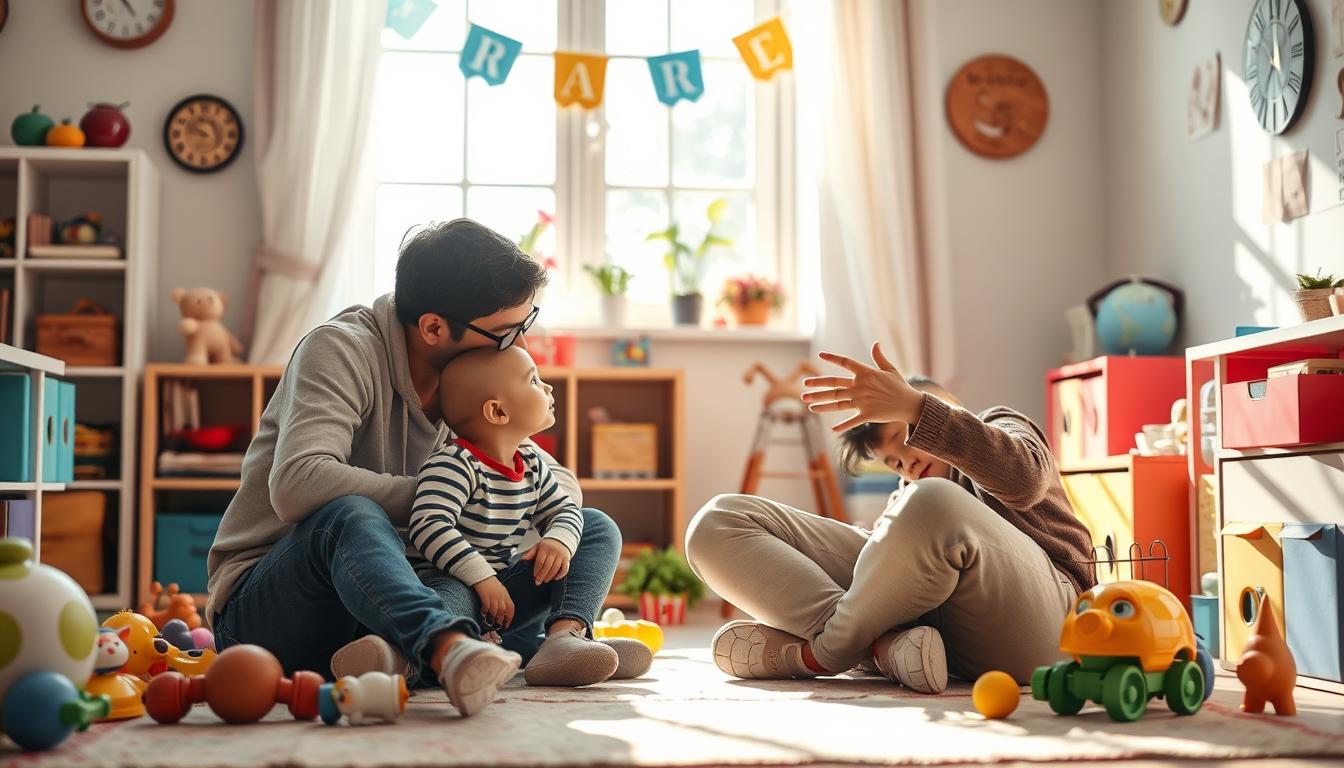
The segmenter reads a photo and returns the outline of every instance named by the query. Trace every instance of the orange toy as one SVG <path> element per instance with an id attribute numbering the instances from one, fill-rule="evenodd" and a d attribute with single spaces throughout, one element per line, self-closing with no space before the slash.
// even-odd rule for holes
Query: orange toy
<path id="1" fill-rule="evenodd" d="M 280 663 L 272 654 L 259 646 L 244 644 L 225 649 L 206 674 L 189 677 L 173 672 L 162 674 L 151 681 L 144 697 L 147 713 L 159 723 L 177 723 L 196 703 L 205 702 L 217 716 L 229 723 L 250 723 L 262 719 L 276 703 L 284 703 L 297 720 L 314 720 L 319 714 L 318 693 L 324 681 L 320 674 L 309 671 L 297 671 L 292 679 L 284 677 Z"/>
<path id="2" fill-rule="evenodd" d="M 201 626 L 202 622 L 197 610 L 194 599 L 190 594 L 180 593 L 177 583 L 170 583 L 165 590 L 161 582 L 153 581 L 150 587 L 151 600 L 141 604 L 137 612 L 150 619 L 157 628 L 162 629 L 172 618 L 180 619 L 187 624 L 188 629 L 192 630 Z M 163 596 L 167 596 L 167 606 L 160 607 Z"/>
<path id="3" fill-rule="evenodd" d="M 1268 595 L 1262 595 L 1259 609 L 1252 633 L 1237 664 L 1236 675 L 1246 688 L 1241 709 L 1249 713 L 1264 713 L 1266 702 L 1272 704 L 1277 715 L 1296 715 L 1293 693 L 1297 675 L 1295 662 L 1273 616 L 1273 611 Z"/>
<path id="4" fill-rule="evenodd" d="M 123 671 L 147 680 L 171 669 L 184 674 L 204 674 L 218 656 L 213 649 L 195 650 L 180 650 L 164 639 L 149 618 L 129 610 L 121 610 L 105 621 L 102 626 L 116 629 L 129 628 L 130 632 L 123 640 L 130 651 L 130 658 Z"/>

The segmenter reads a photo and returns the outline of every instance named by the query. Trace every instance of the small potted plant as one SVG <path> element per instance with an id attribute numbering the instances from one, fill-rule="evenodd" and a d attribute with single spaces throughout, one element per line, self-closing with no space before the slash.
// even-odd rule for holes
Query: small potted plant
<path id="1" fill-rule="evenodd" d="M 734 244 L 732 240 L 719 234 L 717 230 L 728 210 L 728 200 L 720 198 L 711 202 L 706 211 L 709 227 L 700 243 L 694 248 L 680 240 L 680 226 L 674 223 L 666 229 L 651 233 L 646 237 L 646 241 L 659 240 L 667 241 L 668 249 L 664 256 L 664 264 L 670 273 L 674 322 L 679 325 L 699 325 L 703 301 L 700 290 L 711 251 L 714 247 L 729 248 Z"/>
<path id="2" fill-rule="evenodd" d="M 767 324 L 771 313 L 783 307 L 784 293 L 779 284 L 766 278 L 754 275 L 730 278 L 726 281 L 718 303 L 728 308 L 733 312 L 738 326 L 759 326 Z"/>
<path id="3" fill-rule="evenodd" d="M 673 548 L 662 550 L 650 550 L 643 553 L 631 563 L 625 579 L 616 589 L 638 601 L 642 618 L 666 625 L 684 624 L 686 607 L 693 605 L 704 596 L 705 586 L 695 575 L 682 555 Z"/>
<path id="4" fill-rule="evenodd" d="M 1300 289 L 1292 294 L 1304 321 L 1310 321 L 1332 316 L 1331 297 L 1336 288 L 1344 287 L 1344 279 L 1337 279 L 1332 275 L 1321 275 L 1319 269 L 1315 276 L 1300 274 L 1296 275 Z"/>
<path id="5" fill-rule="evenodd" d="M 597 265 L 584 265 L 583 270 L 593 277 L 602 296 L 602 313 L 603 325 L 610 328 L 619 328 L 624 326 L 627 306 L 626 294 L 632 273 L 617 265 L 611 264 Z"/>

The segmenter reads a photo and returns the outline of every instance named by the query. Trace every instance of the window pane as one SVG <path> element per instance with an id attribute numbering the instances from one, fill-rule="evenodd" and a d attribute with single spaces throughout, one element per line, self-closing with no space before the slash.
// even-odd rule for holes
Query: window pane
<path id="1" fill-rule="evenodd" d="M 382 45 L 387 49 L 459 51 L 466 39 L 466 0 L 435 0 L 437 6 L 411 40 L 407 40 L 393 30 L 385 27 L 382 31 Z"/>
<path id="2" fill-rule="evenodd" d="M 549 185 L 554 182 L 556 155 L 556 107 L 553 97 L 553 59 L 549 56 L 520 56 L 513 66 L 506 83 L 493 88 L 477 77 L 468 82 L 468 177 L 474 183 Z M 460 72 L 453 73 L 461 81 Z"/>
<path id="3" fill-rule="evenodd" d="M 609 62 L 606 81 L 605 112 L 608 128 L 605 145 L 606 180 L 608 184 L 623 186 L 665 186 L 668 182 L 668 125 L 666 109 L 656 99 L 647 65 L 644 60 L 615 59 Z"/>
<path id="4" fill-rule="evenodd" d="M 396 262 L 401 243 L 410 229 L 432 223 L 448 221 L 462 216 L 462 198 L 460 186 L 384 184 L 377 189 L 375 208 L 375 268 L 377 294 L 389 291 L 393 288 Z"/>
<path id="5" fill-rule="evenodd" d="M 666 303 L 669 292 L 669 280 L 662 259 L 667 247 L 660 241 L 645 241 L 649 233 L 666 229 L 669 219 L 666 194 L 661 191 L 647 190 L 608 190 L 606 197 L 606 256 L 613 263 L 620 265 L 635 274 L 629 285 L 629 297 L 633 302 Z"/>
<path id="6" fill-rule="evenodd" d="M 551 54 L 557 47 L 557 0 L 472 0 L 467 11 L 471 22 L 523 43 L 523 51 Z"/>
<path id="7" fill-rule="evenodd" d="M 456 182 L 462 179 L 463 131 L 461 110 L 463 99 L 463 80 L 457 67 L 457 55 L 446 54 L 408 53 L 388 52 L 383 55 L 376 95 L 375 128 L 378 156 L 377 176 L 383 181 L 417 181 Z"/>
<path id="8" fill-rule="evenodd" d="M 773 278 L 776 270 L 773 261 L 758 254 L 755 242 L 755 212 L 750 193 L 673 192 L 673 213 L 680 226 L 681 240 L 693 249 L 700 245 L 709 227 L 707 212 L 709 205 L 718 198 L 726 199 L 729 203 L 726 213 L 715 229 L 715 234 L 732 239 L 733 245 L 726 247 L 713 247 L 708 251 L 709 257 L 702 289 L 708 303 L 718 299 L 724 280 L 728 277 L 753 271 Z"/>
<path id="9" fill-rule="evenodd" d="M 706 90 L 697 103 L 680 103 L 673 111 L 673 184 L 677 186 L 702 187 L 748 187 L 754 185 L 754 92 L 750 75 L 741 62 L 707 62 L 702 62 Z"/>
<path id="10" fill-rule="evenodd" d="M 518 242 L 537 222 L 540 210 L 553 217 L 555 210 L 555 197 L 553 189 L 546 187 L 494 187 L 472 186 L 467 193 L 467 216 L 493 229 L 513 242 Z M 556 226 L 548 226 L 539 239 L 536 248 L 543 260 L 556 256 Z"/>
<path id="11" fill-rule="evenodd" d="M 609 55 L 653 56 L 668 53 L 668 0 L 608 0 L 605 9 L 605 47 Z"/>
<path id="12" fill-rule="evenodd" d="M 731 39 L 756 26 L 753 0 L 676 0 L 672 5 L 671 32 L 671 50 L 677 51 L 693 49 L 699 49 L 703 57 L 720 57 L 739 58 L 739 54 Z"/>

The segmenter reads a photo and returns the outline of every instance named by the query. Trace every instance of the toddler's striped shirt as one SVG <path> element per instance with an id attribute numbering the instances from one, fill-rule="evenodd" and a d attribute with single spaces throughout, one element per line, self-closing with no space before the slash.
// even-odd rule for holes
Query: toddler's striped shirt
<path id="1" fill-rule="evenodd" d="M 474 585 L 508 566 L 525 534 L 535 526 L 543 537 L 561 542 L 573 555 L 582 536 L 583 514 L 575 502 L 559 486 L 544 459 L 526 443 L 515 455 L 512 467 L 505 466 L 465 440 L 457 439 L 430 455 L 420 472 L 408 530 L 409 539 L 419 556 L 468 585 Z"/>

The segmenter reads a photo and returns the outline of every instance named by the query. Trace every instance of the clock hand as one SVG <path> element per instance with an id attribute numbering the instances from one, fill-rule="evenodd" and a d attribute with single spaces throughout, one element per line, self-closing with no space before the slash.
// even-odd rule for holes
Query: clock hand
<path id="1" fill-rule="evenodd" d="M 1281 61 L 1278 43 L 1277 40 L 1277 35 L 1273 42 L 1273 53 L 1271 61 L 1272 67 L 1276 70 L 1281 71 Z"/>
<path id="2" fill-rule="evenodd" d="M 133 18 L 136 14 L 133 8 L 130 4 L 129 0 L 122 0 L 122 3 L 126 8 Z"/>

